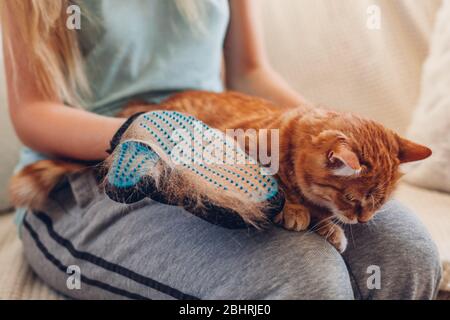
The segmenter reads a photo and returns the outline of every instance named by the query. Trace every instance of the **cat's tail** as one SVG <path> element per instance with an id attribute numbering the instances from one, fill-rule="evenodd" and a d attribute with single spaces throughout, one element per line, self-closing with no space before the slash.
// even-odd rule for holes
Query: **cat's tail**
<path id="1" fill-rule="evenodd" d="M 84 165 L 55 160 L 42 160 L 25 167 L 11 178 L 9 186 L 9 194 L 12 204 L 17 208 L 22 207 L 30 209 L 41 209 L 47 200 L 50 193 L 62 179 L 65 175 L 79 171 L 86 167 Z"/>

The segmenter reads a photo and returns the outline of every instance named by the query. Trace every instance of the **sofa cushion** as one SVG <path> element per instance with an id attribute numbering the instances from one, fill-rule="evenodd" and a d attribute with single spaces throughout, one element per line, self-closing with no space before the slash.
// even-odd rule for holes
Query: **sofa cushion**
<path id="1" fill-rule="evenodd" d="M 1 214 L 0 219 L 0 299 L 60 299 L 60 296 L 53 291 L 41 281 L 37 277 L 31 270 L 26 261 L 22 252 L 22 244 L 17 235 L 17 229 L 13 222 L 13 214 Z"/>
<path id="2" fill-rule="evenodd" d="M 422 81 L 421 96 L 417 106 L 409 132 L 411 138 L 430 147 L 433 151 L 431 158 L 425 161 L 413 164 L 413 170 L 406 177 L 408 181 L 417 185 L 450 193 L 450 78 L 450 0 L 445 0 L 443 5 L 439 12 L 434 32 L 431 40 L 430 53 L 424 66 Z"/>

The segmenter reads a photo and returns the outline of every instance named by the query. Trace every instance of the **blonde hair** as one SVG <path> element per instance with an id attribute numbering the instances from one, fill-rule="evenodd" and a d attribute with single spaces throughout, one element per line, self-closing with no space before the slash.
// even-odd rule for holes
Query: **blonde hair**
<path id="1" fill-rule="evenodd" d="M 11 19 L 3 24 L 4 29 L 13 24 L 18 33 L 13 34 L 7 30 L 3 33 L 9 37 L 18 37 L 27 47 L 25 54 L 32 73 L 36 82 L 37 89 L 46 98 L 52 98 L 56 96 L 72 106 L 80 106 L 84 96 L 89 94 L 89 85 L 84 71 L 82 57 L 78 40 L 77 32 L 66 27 L 66 12 L 67 8 L 74 3 L 82 7 L 82 3 L 78 4 L 76 0 L 0 0 L 0 10 L 3 19 Z M 174 0 L 179 11 L 189 22 L 194 24 L 200 20 L 202 13 L 202 8 L 199 0 Z M 5 39 L 5 44 L 9 43 L 11 39 Z M 4 14 L 5 9 L 8 14 Z"/>

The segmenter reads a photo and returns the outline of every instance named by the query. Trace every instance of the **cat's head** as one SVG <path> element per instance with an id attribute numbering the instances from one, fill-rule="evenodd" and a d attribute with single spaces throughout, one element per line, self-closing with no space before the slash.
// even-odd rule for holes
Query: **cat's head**
<path id="1" fill-rule="evenodd" d="M 295 168 L 298 185 L 307 199 L 315 204 L 329 209 L 340 221 L 351 224 L 368 222 L 380 208 L 390 197 L 401 174 L 399 168 L 402 163 L 423 160 L 431 155 L 431 149 L 402 138 L 392 131 L 375 122 L 350 115 L 342 115 L 338 117 L 333 117 L 322 123 L 322 128 L 310 136 L 309 147 L 303 149 Z"/>

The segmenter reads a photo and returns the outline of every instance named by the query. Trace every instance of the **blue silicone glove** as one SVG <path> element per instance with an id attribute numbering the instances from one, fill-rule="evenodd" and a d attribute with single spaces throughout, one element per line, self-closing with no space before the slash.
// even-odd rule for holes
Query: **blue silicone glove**
<path id="1" fill-rule="evenodd" d="M 277 182 L 273 176 L 268 175 L 269 171 L 247 155 L 234 141 L 223 133 L 210 127 L 193 117 L 172 111 L 155 111 L 143 114 L 138 114 L 130 118 L 113 139 L 111 146 L 112 153 L 106 162 L 109 169 L 105 180 L 105 190 L 110 198 L 121 203 L 134 203 L 147 197 L 166 204 L 182 206 L 188 211 L 210 222 L 229 228 L 239 228 L 251 225 L 261 227 L 282 210 L 284 203 L 284 195 L 279 191 Z"/>

